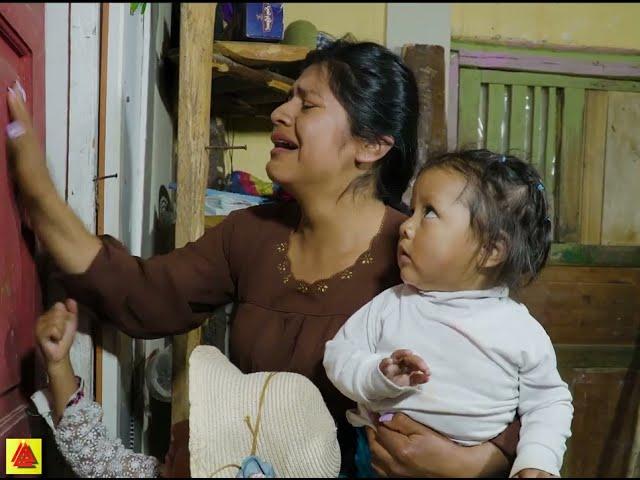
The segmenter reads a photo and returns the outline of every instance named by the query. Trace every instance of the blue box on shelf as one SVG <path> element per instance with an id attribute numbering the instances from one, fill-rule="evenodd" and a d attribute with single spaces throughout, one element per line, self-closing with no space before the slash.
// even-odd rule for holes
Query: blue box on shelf
<path id="1" fill-rule="evenodd" d="M 263 3 L 222 3 L 217 7 L 222 23 L 226 23 L 227 27 L 218 26 L 216 39 L 228 39 L 241 41 L 281 42 L 284 36 L 284 3 L 273 3 L 265 2 Z"/>
<path id="2" fill-rule="evenodd" d="M 280 41 L 283 39 L 284 25 L 283 3 L 246 3 L 245 24 L 245 37 L 252 39 L 266 41 Z"/>

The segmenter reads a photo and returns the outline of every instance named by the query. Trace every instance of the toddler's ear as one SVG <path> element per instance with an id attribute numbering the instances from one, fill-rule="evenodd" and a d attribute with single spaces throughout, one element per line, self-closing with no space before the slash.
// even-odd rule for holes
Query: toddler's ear
<path id="1" fill-rule="evenodd" d="M 507 252 L 507 241 L 503 235 L 498 241 L 494 242 L 491 246 L 482 248 L 480 259 L 481 261 L 479 268 L 492 268 L 498 266 L 506 260 Z"/>

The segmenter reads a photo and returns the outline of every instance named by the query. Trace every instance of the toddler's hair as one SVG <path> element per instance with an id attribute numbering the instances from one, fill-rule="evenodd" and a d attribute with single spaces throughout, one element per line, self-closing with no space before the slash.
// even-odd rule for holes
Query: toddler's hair
<path id="1" fill-rule="evenodd" d="M 504 260 L 493 269 L 495 285 L 508 285 L 512 290 L 527 285 L 536 277 L 546 262 L 551 244 L 551 221 L 548 215 L 548 206 L 543 183 L 534 167 L 514 156 L 494 153 L 484 149 L 449 152 L 432 157 L 424 165 L 419 174 L 434 168 L 450 169 L 463 175 L 468 182 L 463 195 L 470 212 L 472 228 L 487 255 L 498 242 L 503 242 L 505 250 Z"/>

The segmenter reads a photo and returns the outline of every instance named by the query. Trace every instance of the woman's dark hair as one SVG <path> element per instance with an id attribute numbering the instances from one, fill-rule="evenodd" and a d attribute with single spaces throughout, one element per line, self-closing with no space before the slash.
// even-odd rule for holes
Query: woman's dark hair
<path id="1" fill-rule="evenodd" d="M 420 171 L 419 175 L 432 168 L 445 168 L 461 173 L 468 182 L 462 197 L 470 210 L 471 226 L 487 255 L 498 242 L 503 242 L 505 250 L 504 261 L 494 268 L 494 280 L 496 284 L 504 284 L 514 289 L 527 285 L 536 277 L 545 264 L 549 253 L 552 237 L 551 226 L 544 186 L 534 167 L 514 156 L 498 154 L 487 150 L 465 150 L 437 155 L 429 159 Z"/>
<path id="2" fill-rule="evenodd" d="M 394 145 L 387 154 L 375 164 L 370 174 L 375 177 L 376 191 L 379 198 L 390 204 L 399 204 L 402 196 L 415 172 L 417 148 L 418 94 L 416 81 L 412 72 L 399 57 L 383 46 L 369 42 L 353 43 L 339 40 L 325 48 L 309 52 L 302 68 L 318 64 L 326 67 L 332 92 L 348 114 L 352 135 L 372 142 L 382 142 L 382 136 L 391 136 L 394 140 Z M 368 181 L 369 174 L 359 178 L 356 187 Z"/>

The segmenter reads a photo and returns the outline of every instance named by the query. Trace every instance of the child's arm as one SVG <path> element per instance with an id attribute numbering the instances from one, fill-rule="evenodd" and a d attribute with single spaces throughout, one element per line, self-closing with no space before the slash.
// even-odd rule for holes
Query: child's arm
<path id="1" fill-rule="evenodd" d="M 70 350 L 77 327 L 77 303 L 72 300 L 67 300 L 66 304 L 58 302 L 51 309 L 38 319 L 36 327 L 36 338 L 46 364 L 46 368 L 49 380 L 49 389 L 52 395 L 53 401 L 54 425 L 58 423 L 64 412 L 68 401 L 78 388 L 69 355 Z"/>
<path id="2" fill-rule="evenodd" d="M 77 327 L 77 304 L 72 300 L 67 300 L 65 304 L 57 303 L 51 309 L 38 319 L 36 330 L 37 341 L 44 358 L 49 378 L 49 389 L 52 395 L 53 404 L 56 442 L 60 451 L 76 474 L 82 477 L 98 478 L 113 477 L 123 477 L 134 478 L 158 476 L 160 465 L 156 458 L 149 456 L 135 453 L 124 448 L 119 440 L 111 441 L 107 436 L 106 429 L 102 422 L 102 410 L 99 404 L 83 398 L 71 406 L 70 401 L 79 390 L 70 360 L 69 353 Z"/>
<path id="3" fill-rule="evenodd" d="M 511 476 L 533 476 L 531 469 L 542 471 L 539 476 L 544 476 L 543 472 L 558 476 L 562 465 L 567 440 L 571 435 L 571 423 L 573 415 L 572 397 L 567 386 L 558 373 L 555 353 L 549 337 L 544 333 L 531 341 L 531 349 L 526 353 L 524 365 L 520 372 L 520 394 L 519 411 L 521 422 L 520 440 L 517 449 L 517 456 L 511 471 Z"/>
<path id="4" fill-rule="evenodd" d="M 382 328 L 382 306 L 384 293 L 361 308 L 346 322 L 333 339 L 326 344 L 323 364 L 329 378 L 344 395 L 357 402 L 366 403 L 387 398 L 394 398 L 408 391 L 413 391 L 412 386 L 428 381 L 428 370 L 423 360 L 407 351 L 396 351 L 391 357 L 375 352 Z"/>

